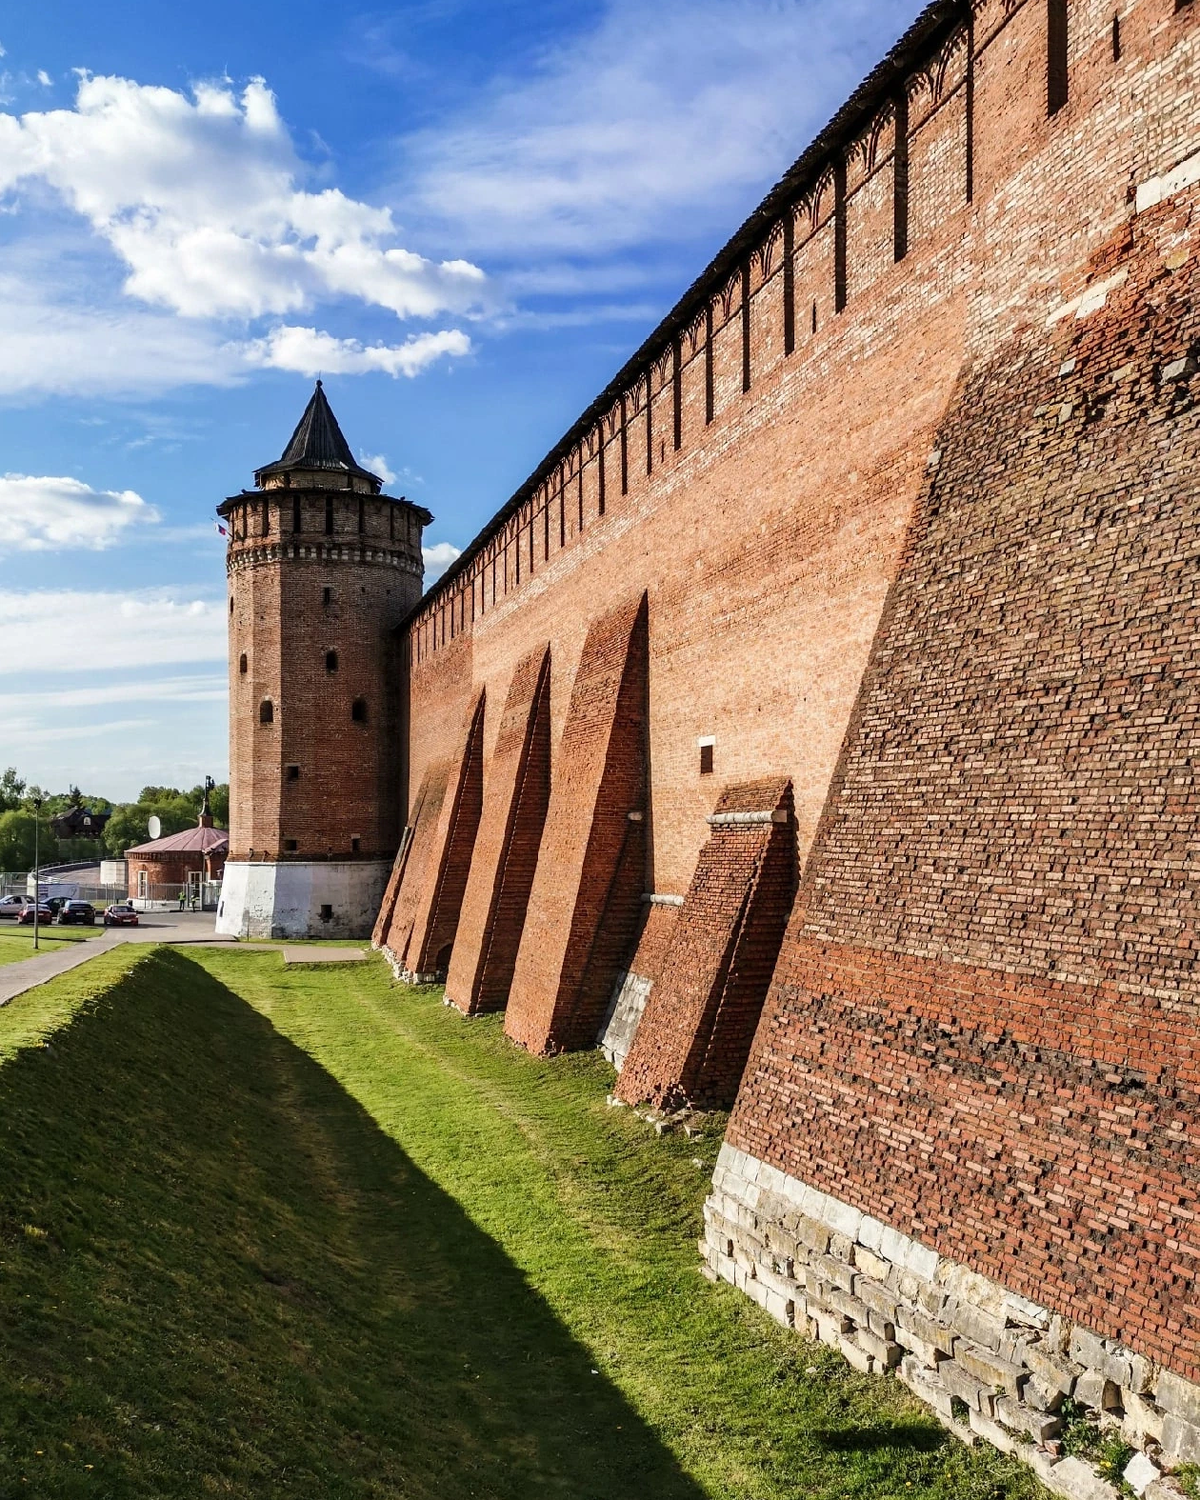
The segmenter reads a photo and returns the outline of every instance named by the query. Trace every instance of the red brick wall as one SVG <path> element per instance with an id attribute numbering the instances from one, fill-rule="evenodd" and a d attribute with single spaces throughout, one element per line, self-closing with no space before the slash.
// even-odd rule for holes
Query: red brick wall
<path id="1" fill-rule="evenodd" d="M 622 604 L 596 622 L 589 631 L 575 681 L 507 1009 L 506 1031 L 513 1039 L 535 1051 L 555 1051 L 594 1043 L 618 968 L 631 950 L 640 916 L 645 874 L 646 708 L 646 603 L 644 597 Z"/>
<path id="2" fill-rule="evenodd" d="M 466 738 L 457 761 L 451 770 L 436 827 L 431 833 L 428 859 L 412 866 L 413 877 L 420 876 L 422 884 L 416 903 L 412 933 L 409 939 L 406 966 L 413 972 L 424 974 L 445 973 L 457 931 L 482 810 L 483 786 L 482 741 L 485 701 L 482 693 L 472 714 Z"/>
<path id="3" fill-rule="evenodd" d="M 671 1106 L 687 1103 L 726 1108 L 733 1103 L 782 941 L 796 886 L 795 837 L 791 789 L 786 781 L 772 780 L 726 789 L 713 815 L 719 818 L 749 814 L 782 820 L 753 823 L 717 823 L 703 850 L 661 968 L 618 1082 L 616 1093 L 628 1102 Z"/>
<path id="4" fill-rule="evenodd" d="M 940 455 L 886 614 L 730 1131 L 733 1144 L 919 1235 L 939 1250 L 1193 1377 L 1200 1374 L 1200 1321 L 1190 1287 L 1200 1241 L 1190 1205 L 1195 1196 L 1197 894 L 1190 874 L 1200 828 L 1200 791 L 1192 754 L 1200 738 L 1200 585 L 1190 560 L 1200 555 L 1200 318 L 1196 311 L 1200 193 L 1195 191 L 1135 220 L 1097 259 L 1096 280 L 1127 275 L 1092 315 L 1029 326 L 968 378 L 938 437 Z"/>
<path id="5" fill-rule="evenodd" d="M 458 942 L 447 978 L 446 997 L 469 1015 L 504 1009 L 514 970 L 536 866 L 550 793 L 549 648 L 543 645 L 518 663 L 508 695 L 490 768 L 487 798 L 473 853 Z"/>
<path id="6" fill-rule="evenodd" d="M 1047 6 L 1039 0 L 985 0 L 966 29 L 940 35 L 793 194 L 762 214 L 742 261 L 712 277 L 674 345 L 652 346 L 411 621 L 413 775 L 449 757 L 474 692 L 501 703 L 520 659 L 550 640 L 551 804 L 508 1015 L 511 1033 L 535 1048 L 590 1042 L 590 985 L 632 933 L 600 921 L 576 944 L 570 918 L 586 871 L 600 766 L 592 743 L 573 734 L 573 690 L 592 673 L 584 641 L 609 602 L 646 589 L 648 738 L 644 891 L 687 891 L 705 838 L 714 782 L 700 772 L 697 739 L 715 738 L 715 784 L 790 778 L 805 882 L 730 1132 L 736 1144 L 1193 1373 L 1200 1353 L 1179 1280 L 1197 1246 L 1188 1226 L 1195 1106 L 1188 1046 L 1192 994 L 1196 600 L 1193 596 L 1196 447 L 1193 420 L 1195 190 L 1136 216 L 1135 187 L 1200 150 L 1196 6 L 1146 0 L 1121 8 L 1121 58 L 1112 55 L 1112 6 L 1071 0 L 1069 101 L 1047 117 Z M 902 85 L 908 108 L 908 246 L 895 262 L 895 99 Z M 618 889 L 635 887 L 629 849 Z M 795 320 L 787 348 L 785 273 Z M 646 401 L 656 437 L 646 465 Z M 483 733 L 490 766 L 499 724 Z"/>

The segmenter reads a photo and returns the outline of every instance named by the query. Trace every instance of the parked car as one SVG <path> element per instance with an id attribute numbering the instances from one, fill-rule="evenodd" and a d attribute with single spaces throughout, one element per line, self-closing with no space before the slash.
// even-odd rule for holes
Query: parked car
<path id="1" fill-rule="evenodd" d="M 95 925 L 96 913 L 94 906 L 87 901 L 68 900 L 59 907 L 55 921 L 60 925 Z"/>
<path id="2" fill-rule="evenodd" d="M 14 894 L 0 896 L 0 917 L 16 917 L 27 898 Z"/>
<path id="3" fill-rule="evenodd" d="M 58 896 L 44 899 L 43 903 L 51 912 L 56 917 L 58 913 L 67 902 L 69 898 L 61 896 Z"/>
<path id="4" fill-rule="evenodd" d="M 34 925 L 36 909 L 38 925 L 50 925 L 55 915 L 47 903 L 36 904 L 31 900 L 26 900 L 22 904 L 16 918 L 17 923 L 23 925 Z"/>
<path id="5" fill-rule="evenodd" d="M 138 926 L 138 913 L 128 902 L 109 905 L 105 910 L 103 920 L 105 926 L 121 925 Z"/>

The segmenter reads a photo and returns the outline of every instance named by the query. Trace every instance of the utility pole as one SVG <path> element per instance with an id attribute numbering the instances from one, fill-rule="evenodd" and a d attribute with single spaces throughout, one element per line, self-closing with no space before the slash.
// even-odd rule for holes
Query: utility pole
<path id="1" fill-rule="evenodd" d="M 35 816 L 35 857 L 34 872 L 35 880 L 34 903 L 34 950 L 38 951 L 40 946 L 39 931 L 40 896 L 40 866 L 39 833 L 40 812 L 43 805 L 43 799 L 35 796 L 32 800 Z"/>

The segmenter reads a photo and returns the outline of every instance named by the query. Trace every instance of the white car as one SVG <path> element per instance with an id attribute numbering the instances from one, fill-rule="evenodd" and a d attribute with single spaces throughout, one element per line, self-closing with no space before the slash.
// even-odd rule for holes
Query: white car
<path id="1" fill-rule="evenodd" d="M 0 918 L 15 918 L 24 903 L 25 897 L 13 894 L 0 896 Z"/>

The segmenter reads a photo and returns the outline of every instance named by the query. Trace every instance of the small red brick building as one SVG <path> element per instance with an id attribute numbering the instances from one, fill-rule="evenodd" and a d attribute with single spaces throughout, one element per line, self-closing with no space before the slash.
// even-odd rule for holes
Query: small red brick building
<path id="1" fill-rule="evenodd" d="M 229 848 L 229 832 L 214 827 L 206 799 L 196 827 L 126 850 L 129 898 L 134 899 L 174 898 L 182 887 L 192 888 L 198 896 L 200 885 L 221 880 Z"/>

